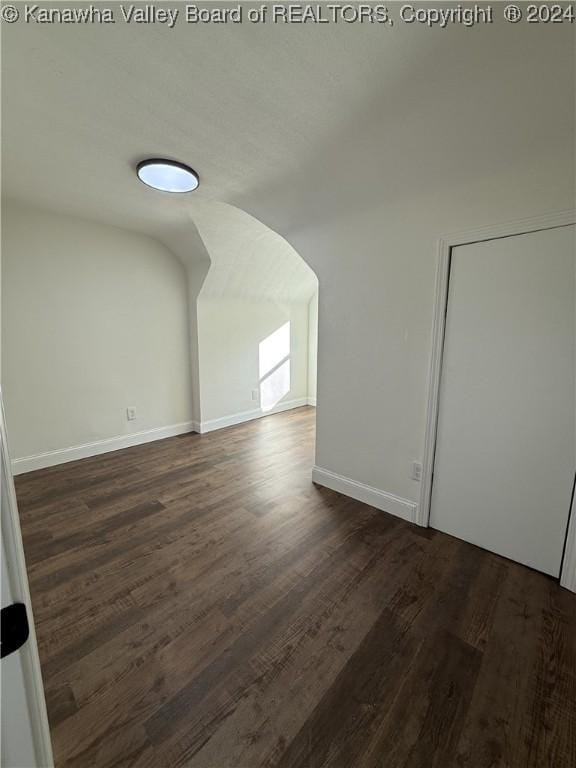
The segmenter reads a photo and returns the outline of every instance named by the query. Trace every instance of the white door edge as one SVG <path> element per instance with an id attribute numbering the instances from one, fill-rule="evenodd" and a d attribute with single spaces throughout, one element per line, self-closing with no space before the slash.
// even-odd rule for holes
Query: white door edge
<path id="1" fill-rule="evenodd" d="M 30 725 L 34 741 L 34 748 L 39 766 L 43 768 L 52 768 L 54 764 L 41 670 L 26 568 L 16 497 L 8 450 L 2 394 L 0 389 L 0 432 L 2 476 L 6 483 L 5 496 L 8 500 L 1 510 L 1 526 L 4 548 L 6 555 L 6 568 L 12 592 L 15 597 L 25 603 L 29 621 L 29 638 L 19 651 L 21 658 L 26 694 L 31 721 Z"/>

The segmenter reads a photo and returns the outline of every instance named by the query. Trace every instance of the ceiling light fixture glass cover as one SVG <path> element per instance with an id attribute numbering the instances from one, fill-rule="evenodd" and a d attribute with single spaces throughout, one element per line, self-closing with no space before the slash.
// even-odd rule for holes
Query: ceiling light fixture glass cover
<path id="1" fill-rule="evenodd" d="M 194 191 L 199 186 L 199 177 L 193 169 L 179 162 L 163 159 L 149 159 L 138 163 L 137 170 L 138 178 L 146 185 L 160 191 L 176 193 L 184 193 Z"/>

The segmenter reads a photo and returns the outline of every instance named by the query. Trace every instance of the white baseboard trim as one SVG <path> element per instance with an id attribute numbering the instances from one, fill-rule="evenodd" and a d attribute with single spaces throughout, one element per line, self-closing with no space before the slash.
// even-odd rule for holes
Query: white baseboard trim
<path id="1" fill-rule="evenodd" d="M 364 503 L 413 523 L 417 520 L 418 507 L 417 503 L 369 486 L 320 467 L 314 466 L 312 473 L 312 481 L 317 484 L 338 492 Z"/>
<path id="2" fill-rule="evenodd" d="M 118 450 L 149 442 L 191 432 L 198 431 L 196 422 L 185 422 L 179 424 L 151 429 L 129 434 L 105 439 L 67 448 L 50 451 L 26 457 L 17 458 L 12 461 L 13 474 L 16 475 L 109 452 Z"/>
<path id="3" fill-rule="evenodd" d="M 310 406 L 316 407 L 317 401 L 316 397 L 309 397 L 307 400 L 307 404 Z"/>
<path id="4" fill-rule="evenodd" d="M 245 422 L 282 412 L 288 410 L 301 407 L 308 405 L 308 398 L 304 397 L 281 402 L 269 411 L 263 412 L 259 409 L 255 409 L 234 414 L 202 422 L 198 431 L 202 434 L 232 426 Z"/>

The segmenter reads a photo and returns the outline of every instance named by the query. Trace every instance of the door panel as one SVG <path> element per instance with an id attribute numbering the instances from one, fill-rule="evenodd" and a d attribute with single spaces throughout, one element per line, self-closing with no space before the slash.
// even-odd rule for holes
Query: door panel
<path id="1" fill-rule="evenodd" d="M 576 313 L 575 226 L 570 226 L 457 247 L 452 253 L 439 405 L 439 413 L 430 523 L 433 527 L 554 576 L 559 574 L 576 462 L 575 436 L 576 400 L 575 359 Z"/>

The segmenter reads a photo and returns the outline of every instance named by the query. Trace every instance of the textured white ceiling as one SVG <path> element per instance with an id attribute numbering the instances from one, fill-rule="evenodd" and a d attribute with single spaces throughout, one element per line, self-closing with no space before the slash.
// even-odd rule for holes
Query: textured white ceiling
<path id="1" fill-rule="evenodd" d="M 317 288 L 317 279 L 314 273 L 285 239 L 250 215 L 230 205 L 211 201 L 198 201 L 194 203 L 192 216 L 199 234 L 210 257 L 211 266 L 202 286 L 200 296 L 208 298 L 232 297 L 249 300 L 265 299 L 280 302 L 295 302 L 308 301 Z"/>
<path id="2" fill-rule="evenodd" d="M 218 201 L 241 204 L 242 196 L 305 170 L 306 159 L 350 117 L 350 109 L 366 101 L 384 69 L 381 45 L 373 33 L 360 45 L 359 31 L 328 28 L 236 26 L 179 26 L 172 30 L 156 26 L 92 26 L 17 24 L 3 27 L 3 193 L 32 204 L 144 231 L 170 244 L 178 236 L 176 251 L 188 261 L 207 256 L 194 233 L 188 239 L 178 235 L 193 221 L 212 263 L 201 295 L 272 299 L 282 301 L 307 299 L 315 289 L 316 277 L 283 238 L 239 209 Z M 201 175 L 200 191 L 183 197 L 158 193 L 137 182 L 133 168 L 139 160 L 150 155 L 171 157 L 190 163 Z M 293 190 L 296 197 L 302 192 L 297 183 Z"/>
<path id="3" fill-rule="evenodd" d="M 168 224 L 187 220 L 194 197 L 242 205 L 242 199 L 288 180 L 293 203 L 304 197 L 310 161 L 346 131 L 349 139 L 339 150 L 349 152 L 354 143 L 354 126 L 375 98 L 381 101 L 386 90 L 398 88 L 398 79 L 419 63 L 434 36 L 395 34 L 371 25 L 178 25 L 173 29 L 148 25 L 45 25 L 16 23 L 2 26 L 3 128 L 3 174 L 5 193 L 31 203 L 151 232 Z M 136 162 L 148 156 L 168 156 L 191 164 L 201 175 L 201 190 L 186 198 L 163 195 L 140 185 L 133 172 Z M 338 170 L 327 165 L 323 170 L 327 178 Z"/>
<path id="4" fill-rule="evenodd" d="M 306 243 L 308 231 L 342 215 L 417 195 L 423 178 L 441 177 L 460 189 L 470 177 L 482 178 L 488 148 L 471 145 L 471 135 L 488 137 L 512 168 L 527 165 L 526 142 L 515 141 L 521 125 L 539 153 L 550 128 L 547 115 L 565 104 L 565 118 L 557 123 L 557 142 L 566 142 L 572 123 L 573 102 L 564 97 L 574 73 L 566 64 L 566 50 L 573 50 L 574 28 L 569 25 L 511 25 L 502 23 L 475 28 L 428 29 L 420 25 L 320 24 L 177 24 L 173 30 L 161 25 L 76 25 L 2 24 L 3 192 L 33 204 L 116 224 L 166 238 L 195 222 L 221 254 L 232 249 L 205 206 L 218 200 L 249 212 L 294 243 Z M 201 175 L 201 189 L 189 196 L 172 196 L 153 191 L 136 181 L 134 165 L 146 156 L 168 156 L 191 164 Z M 228 211 L 228 224 L 253 255 L 258 240 L 256 231 L 244 238 L 238 231 L 239 219 Z M 557 70 L 558 89 L 549 89 L 544 72 Z M 215 273 L 213 291 L 220 292 L 227 279 Z"/>

